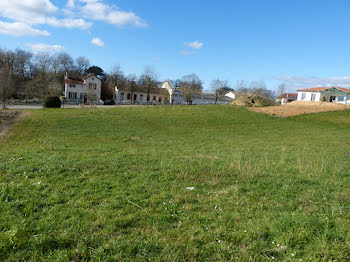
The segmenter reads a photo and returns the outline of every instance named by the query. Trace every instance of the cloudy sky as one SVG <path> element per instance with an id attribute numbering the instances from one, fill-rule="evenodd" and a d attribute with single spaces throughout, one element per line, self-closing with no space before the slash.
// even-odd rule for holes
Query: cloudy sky
<path id="1" fill-rule="evenodd" d="M 196 73 L 208 87 L 211 80 L 218 77 L 229 80 L 233 87 L 237 80 L 264 80 L 272 90 L 284 81 L 290 91 L 303 87 L 336 85 L 350 88 L 350 1 L 344 0 L 216 0 L 113 0 L 0 0 L 0 47 L 8 49 L 21 48 L 35 52 L 67 52 L 74 57 L 85 56 L 89 58 L 92 64 L 99 65 L 107 72 L 114 64 L 120 64 L 125 72 L 139 74 L 147 64 L 154 66 L 159 73 L 160 79 L 170 78 L 175 80 L 185 74 Z"/>

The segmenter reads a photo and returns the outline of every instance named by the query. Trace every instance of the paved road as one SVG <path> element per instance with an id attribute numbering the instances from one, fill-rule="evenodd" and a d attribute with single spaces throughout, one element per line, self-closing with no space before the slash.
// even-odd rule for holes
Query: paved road
<path id="1" fill-rule="evenodd" d="M 6 105 L 7 108 L 12 109 L 17 109 L 21 110 L 30 109 L 41 109 L 43 108 L 42 105 Z M 139 107 L 148 106 L 146 105 L 97 105 L 92 107 L 100 108 L 104 108 L 119 107 Z M 79 105 L 70 105 L 66 104 L 62 107 L 67 108 L 81 108 L 81 106 Z M 87 108 L 91 106 L 85 105 L 86 106 L 83 106 Z M 0 104 L 0 108 L 2 108 L 2 104 Z"/>

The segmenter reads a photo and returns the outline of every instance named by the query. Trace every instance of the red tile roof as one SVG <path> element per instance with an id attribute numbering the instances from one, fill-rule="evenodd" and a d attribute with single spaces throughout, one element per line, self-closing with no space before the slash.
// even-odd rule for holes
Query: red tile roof
<path id="1" fill-rule="evenodd" d="M 301 89 L 297 90 L 298 92 L 302 91 L 307 92 L 319 92 L 324 90 L 328 88 L 326 87 L 317 87 L 313 88 Z"/>
<path id="2" fill-rule="evenodd" d="M 99 79 L 98 76 L 97 76 L 94 74 L 89 74 L 82 77 L 83 81 L 84 80 L 87 78 L 91 77 L 95 77 Z"/>
<path id="3" fill-rule="evenodd" d="M 276 97 L 279 99 L 286 98 L 297 98 L 298 94 L 296 93 L 285 93 Z"/>
<path id="4" fill-rule="evenodd" d="M 343 88 L 339 87 L 333 87 L 343 91 L 347 93 L 350 93 L 350 89 Z"/>
<path id="5" fill-rule="evenodd" d="M 348 93 L 350 93 L 350 89 L 348 89 L 344 88 L 335 86 L 333 87 L 319 87 L 304 89 L 296 90 L 299 92 L 319 92 L 323 91 L 327 89 L 334 88 L 342 91 Z"/>
<path id="6" fill-rule="evenodd" d="M 64 82 L 70 84 L 75 84 L 82 85 L 85 83 L 81 80 L 73 79 L 64 79 Z"/>

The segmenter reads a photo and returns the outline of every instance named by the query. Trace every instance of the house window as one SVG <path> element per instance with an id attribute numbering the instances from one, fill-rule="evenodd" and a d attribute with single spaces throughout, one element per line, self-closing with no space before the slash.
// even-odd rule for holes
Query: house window
<path id="1" fill-rule="evenodd" d="M 338 101 L 341 101 L 339 102 L 344 101 L 344 96 L 338 96 Z"/>
<path id="2" fill-rule="evenodd" d="M 306 93 L 302 93 L 301 96 L 301 100 L 305 100 L 306 97 Z"/>
<path id="3" fill-rule="evenodd" d="M 80 93 L 80 100 L 83 100 L 84 96 L 84 93 Z"/>
<path id="4" fill-rule="evenodd" d="M 159 103 L 161 103 L 162 99 L 160 95 L 159 99 Z"/>
<path id="5" fill-rule="evenodd" d="M 143 100 L 143 94 L 141 94 L 140 97 L 140 102 L 144 101 Z"/>
<path id="6" fill-rule="evenodd" d="M 150 101 L 150 96 L 148 94 L 147 98 L 147 102 Z"/>
<path id="7" fill-rule="evenodd" d="M 311 101 L 315 101 L 316 99 L 316 94 L 311 94 Z"/>
<path id="8" fill-rule="evenodd" d="M 156 96 L 153 96 L 153 100 L 155 101 L 156 100 Z"/>
<path id="9" fill-rule="evenodd" d="M 70 84 L 70 87 L 75 87 L 75 84 Z"/>
<path id="10" fill-rule="evenodd" d="M 94 78 L 91 79 L 94 80 Z"/>
<path id="11" fill-rule="evenodd" d="M 76 99 L 77 97 L 77 93 L 75 92 L 69 92 L 69 99 Z"/>
<path id="12" fill-rule="evenodd" d="M 124 101 L 124 93 L 121 93 L 120 96 L 120 100 L 121 102 Z"/>
<path id="13" fill-rule="evenodd" d="M 95 83 L 89 83 L 89 89 L 91 89 L 96 90 L 97 86 L 97 84 Z"/>
<path id="14" fill-rule="evenodd" d="M 127 99 L 130 100 L 131 98 L 131 94 L 129 92 L 127 95 Z"/>
<path id="15" fill-rule="evenodd" d="M 137 99 L 137 94 L 134 94 L 133 101 L 136 101 Z"/>

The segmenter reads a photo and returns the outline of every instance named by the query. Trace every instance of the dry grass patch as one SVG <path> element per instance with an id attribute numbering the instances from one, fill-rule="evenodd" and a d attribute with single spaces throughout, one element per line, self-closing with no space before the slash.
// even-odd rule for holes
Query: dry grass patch
<path id="1" fill-rule="evenodd" d="M 14 111 L 4 110 L 0 110 L 0 137 L 3 136 L 5 136 L 10 129 L 13 124 L 22 119 L 28 114 L 24 112 Z"/>
<path id="2" fill-rule="evenodd" d="M 263 113 L 270 114 L 282 117 L 296 116 L 297 115 L 324 112 L 342 110 L 350 109 L 350 105 L 337 104 L 333 103 L 325 102 L 318 102 L 298 101 L 294 101 L 281 106 L 274 106 L 258 108 L 249 108 L 250 110 Z"/>

